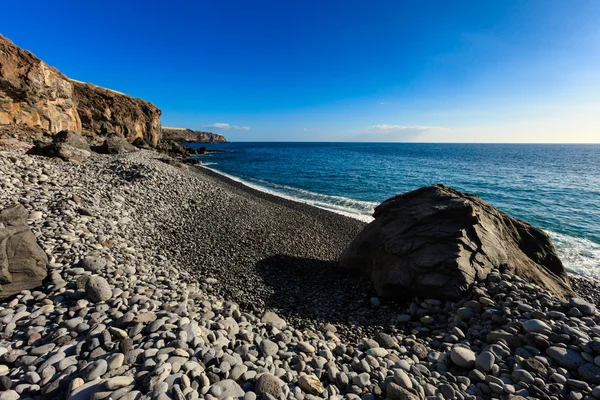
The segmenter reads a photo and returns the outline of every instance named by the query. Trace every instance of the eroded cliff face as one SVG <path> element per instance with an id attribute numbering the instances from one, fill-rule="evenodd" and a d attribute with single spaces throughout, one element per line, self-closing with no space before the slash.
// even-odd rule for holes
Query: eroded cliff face
<path id="1" fill-rule="evenodd" d="M 226 142 L 226 138 L 222 135 L 208 132 L 198 131 L 194 131 L 190 129 L 182 128 L 172 128 L 164 127 L 162 130 L 163 139 L 166 140 L 178 141 L 201 142 L 211 143 L 222 142 Z"/>
<path id="2" fill-rule="evenodd" d="M 16 133 L 19 127 L 34 128 L 41 134 L 53 135 L 63 130 L 68 130 L 92 136 L 103 136 L 115 134 L 131 142 L 137 138 L 143 138 L 149 145 L 156 146 L 161 137 L 160 110 L 151 103 L 114 91 L 86 83 L 71 80 L 54 68 L 49 66 L 30 52 L 20 48 L 4 37 L 0 35 L 0 127 L 14 127 Z"/>
<path id="3" fill-rule="evenodd" d="M 0 35 L 0 125 L 22 125 L 38 128 L 50 133 L 56 133 L 63 130 L 81 131 L 81 122 L 73 98 L 73 84 L 67 77 L 54 68 L 49 66 L 31 53 L 18 47 L 6 38 Z"/>
<path id="4" fill-rule="evenodd" d="M 156 146 L 161 137 L 161 126 L 160 119 L 161 111 L 151 103 L 112 90 L 73 80 L 74 88 L 74 97 L 81 122 L 83 133 L 100 135 L 104 136 L 112 133 L 124 138 L 131 142 L 137 138 L 143 138 L 149 145 Z"/>

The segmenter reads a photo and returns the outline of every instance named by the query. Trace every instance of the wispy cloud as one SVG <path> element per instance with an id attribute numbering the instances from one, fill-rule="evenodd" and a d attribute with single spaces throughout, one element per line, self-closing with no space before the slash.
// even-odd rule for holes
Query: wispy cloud
<path id="1" fill-rule="evenodd" d="M 249 131 L 251 127 L 243 126 L 231 125 L 227 123 L 214 123 L 212 124 L 203 126 L 206 128 L 213 128 L 227 130 L 242 130 Z"/>
<path id="2" fill-rule="evenodd" d="M 437 126 L 409 126 L 385 124 L 369 126 L 366 130 L 366 132 L 357 136 L 355 140 L 366 141 L 383 141 L 387 142 L 400 141 L 410 141 L 417 140 L 420 136 L 427 135 L 434 133 L 442 134 L 451 132 L 450 128 L 446 128 Z"/>

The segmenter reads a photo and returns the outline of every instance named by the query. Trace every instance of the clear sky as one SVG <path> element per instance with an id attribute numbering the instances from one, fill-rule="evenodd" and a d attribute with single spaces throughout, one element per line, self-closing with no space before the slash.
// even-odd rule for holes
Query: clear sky
<path id="1" fill-rule="evenodd" d="M 163 110 L 162 126 L 186 127 L 222 133 L 232 141 L 357 141 L 528 142 L 600 142 L 600 0 L 383 1 L 280 0 L 276 1 L 156 1 L 148 0 L 58 1 L 13 1 L 2 5 L 1 33 L 71 77 L 123 92 L 151 101 Z"/>

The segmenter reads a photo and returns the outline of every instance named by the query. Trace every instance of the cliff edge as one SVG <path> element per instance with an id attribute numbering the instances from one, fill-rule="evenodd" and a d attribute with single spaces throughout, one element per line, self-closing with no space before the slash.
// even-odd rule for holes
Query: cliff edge
<path id="1" fill-rule="evenodd" d="M 15 128 L 14 132 L 18 136 L 22 129 L 29 130 L 34 129 L 39 136 L 46 135 L 53 136 L 60 131 L 67 130 L 92 136 L 104 136 L 115 134 L 130 141 L 141 138 L 155 147 L 161 136 L 160 116 L 161 112 L 156 106 L 141 99 L 90 84 L 71 80 L 55 68 L 48 65 L 29 51 L 21 49 L 0 34 L 0 128 Z"/>

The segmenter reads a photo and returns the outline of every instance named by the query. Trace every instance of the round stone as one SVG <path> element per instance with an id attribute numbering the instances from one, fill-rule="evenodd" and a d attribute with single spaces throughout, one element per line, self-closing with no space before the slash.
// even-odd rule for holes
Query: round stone
<path id="1" fill-rule="evenodd" d="M 261 349 L 266 356 L 272 356 L 276 355 L 279 349 L 279 346 L 275 343 L 269 340 L 265 339 L 260 344 Z"/>
<path id="2" fill-rule="evenodd" d="M 255 385 L 255 389 L 256 393 L 261 394 L 266 393 L 271 395 L 277 399 L 282 395 L 282 387 L 283 383 L 280 379 L 269 373 L 263 373 L 257 380 Z"/>
<path id="3" fill-rule="evenodd" d="M 413 385 L 412 386 L 412 382 L 409 377 L 404 370 L 400 369 L 395 369 L 394 372 L 393 378 L 396 383 L 401 386 L 407 389 L 412 389 Z"/>
<path id="4" fill-rule="evenodd" d="M 12 385 L 12 382 L 10 378 L 6 376 L 0 376 L 0 391 L 6 391 L 10 389 Z"/>
<path id="5" fill-rule="evenodd" d="M 471 350 L 463 347 L 455 346 L 452 350 L 450 354 L 452 362 L 461 368 L 470 369 L 475 365 L 476 357 L 475 353 Z"/>
<path id="6" fill-rule="evenodd" d="M 86 284 L 86 292 L 91 301 L 100 302 L 108 300 L 112 297 L 112 291 L 107 281 L 103 277 L 95 275 L 90 277 Z"/>
<path id="7" fill-rule="evenodd" d="M 590 363 L 586 363 L 578 368 L 578 372 L 581 378 L 585 381 L 592 384 L 596 384 L 596 385 L 600 384 L 600 367 L 594 364 Z"/>
<path id="8" fill-rule="evenodd" d="M 485 351 L 480 354 L 476 357 L 475 363 L 476 367 L 481 371 L 485 372 L 489 372 L 492 368 L 495 362 L 495 357 L 493 353 L 489 351 Z"/>
<path id="9" fill-rule="evenodd" d="M 108 263 L 106 259 L 101 257 L 87 256 L 80 262 L 81 267 L 89 271 L 96 272 L 100 271 L 105 269 Z"/>
<path id="10" fill-rule="evenodd" d="M 107 370 L 108 366 L 106 360 L 100 359 L 87 366 L 83 372 L 83 379 L 87 382 L 91 381 L 105 374 Z"/>
<path id="11" fill-rule="evenodd" d="M 562 367 L 570 370 L 574 370 L 586 363 L 580 353 L 575 351 L 571 349 L 553 346 L 546 349 L 546 354 L 556 362 Z"/>
<path id="12" fill-rule="evenodd" d="M 353 383 L 361 388 L 365 388 L 370 382 L 370 377 L 368 373 L 364 372 L 353 377 Z"/>
<path id="13" fill-rule="evenodd" d="M 523 322 L 523 327 L 526 332 L 533 333 L 537 333 L 548 334 L 552 331 L 550 327 L 543 321 L 538 319 L 530 319 L 532 320 L 527 320 L 524 324 Z"/>

